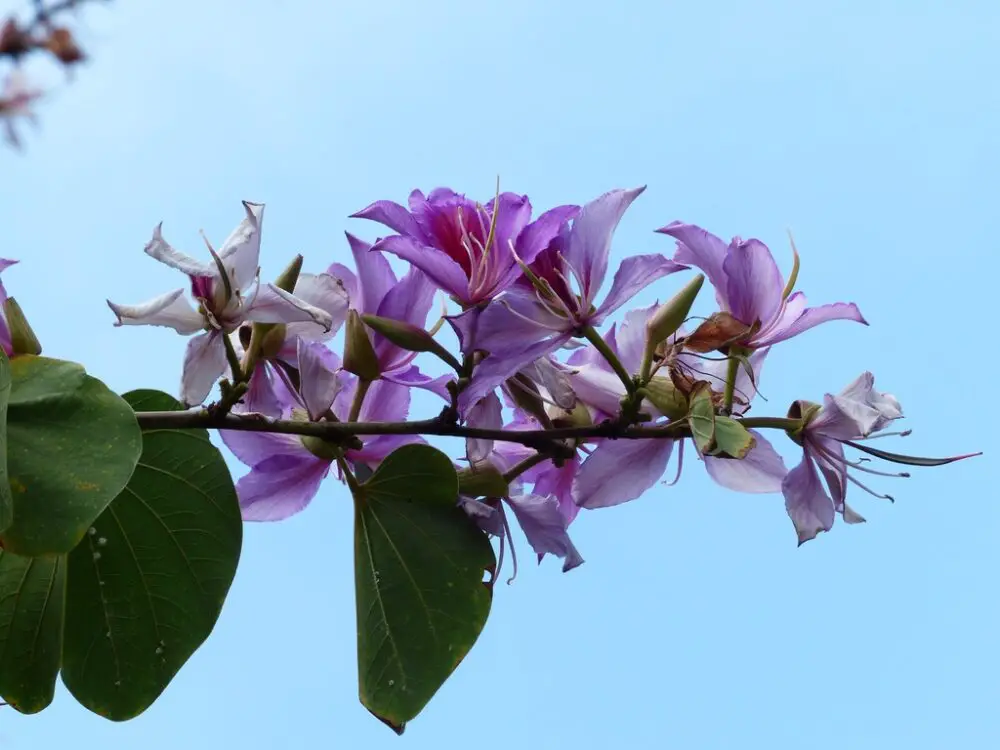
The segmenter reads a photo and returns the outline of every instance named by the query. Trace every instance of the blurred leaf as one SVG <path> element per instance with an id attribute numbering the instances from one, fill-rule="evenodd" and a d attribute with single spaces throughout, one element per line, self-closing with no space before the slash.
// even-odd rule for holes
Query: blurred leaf
<path id="1" fill-rule="evenodd" d="M 66 564 L 66 555 L 34 558 L 21 557 L 9 552 L 0 552 L 0 696 L 19 712 L 29 714 L 44 710 L 52 701 L 60 663 L 63 629 Z"/>
<path id="2" fill-rule="evenodd" d="M 355 495 L 355 566 L 358 627 L 359 687 L 361 703 L 372 713 L 399 733 L 423 708 L 466 655 L 483 629 L 491 607 L 491 592 L 483 582 L 484 572 L 495 570 L 495 557 L 487 536 L 457 507 L 458 479 L 449 457 L 427 445 L 406 445 L 389 455 Z"/>
<path id="3" fill-rule="evenodd" d="M 66 626 L 62 678 L 69 691 L 89 710 L 116 721 L 132 718 L 149 707 L 195 650 L 211 633 L 235 574 L 242 542 L 242 520 L 231 476 L 220 452 L 210 443 L 206 430 L 152 430 L 145 432 L 142 456 L 126 488 L 94 523 L 79 546 L 69 556 Z M 124 397 L 137 410 L 180 410 L 183 406 L 167 394 L 154 391 L 134 391 Z"/>
<path id="4" fill-rule="evenodd" d="M 696 447 L 700 455 L 710 451 L 714 444 L 715 436 L 716 415 L 710 385 L 703 381 L 697 384 L 691 394 L 690 399 L 689 424 Z"/>
<path id="5" fill-rule="evenodd" d="M 7 429 L 6 431 L 8 403 L 10 395 L 11 383 L 10 362 L 4 350 L 0 347 L 0 534 L 9 527 L 13 518 L 13 506 L 7 468 Z"/>
<path id="6" fill-rule="evenodd" d="M 67 553 L 76 546 L 96 518 L 121 491 L 131 475 L 141 451 L 142 436 L 130 406 L 98 380 L 87 375 L 79 364 L 24 354 L 10 361 L 12 381 L 7 413 L 7 470 L 13 505 L 13 521 L 0 537 L 4 550 L 27 556 Z"/>

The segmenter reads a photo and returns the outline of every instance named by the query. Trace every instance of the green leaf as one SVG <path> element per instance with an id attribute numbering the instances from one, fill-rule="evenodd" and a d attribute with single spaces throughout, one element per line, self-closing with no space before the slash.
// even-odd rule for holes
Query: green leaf
<path id="1" fill-rule="evenodd" d="M 66 560 L 65 555 L 34 558 L 21 557 L 9 552 L 0 552 L 0 695 L 18 711 L 27 714 L 39 712 L 51 704 L 60 664 L 63 630 Z"/>
<path id="2" fill-rule="evenodd" d="M 235 574 L 242 542 L 242 520 L 232 480 L 221 453 L 210 443 L 206 430 L 152 430 L 145 432 L 142 456 L 126 488 L 94 523 L 81 544 L 69 556 L 66 627 L 62 678 L 69 691 L 89 710 L 113 720 L 125 720 L 140 714 L 157 698 L 184 663 L 211 633 Z M 134 391 L 124 397 L 137 410 L 178 410 L 183 407 L 169 395 L 153 391 Z"/>
<path id="3" fill-rule="evenodd" d="M 132 410 L 125 401 L 75 363 L 22 354 L 10 362 L 12 381 L 7 414 L 7 473 L 13 501 L 13 521 L 0 537 L 5 550 L 26 556 L 68 553 L 76 546 L 96 518 L 122 490 L 131 475 L 141 451 L 141 433 Z"/>
<path id="4" fill-rule="evenodd" d="M 406 445 L 391 453 L 355 494 L 355 567 L 358 627 L 359 692 L 362 705 L 400 734 L 406 723 L 417 715 L 467 654 L 485 625 L 493 595 L 483 580 L 485 571 L 495 571 L 495 559 L 490 541 L 457 506 L 458 483 L 454 466 L 445 454 L 427 445 Z"/>
<path id="5" fill-rule="evenodd" d="M 690 396 L 690 409 L 688 418 L 689 424 L 696 447 L 700 454 L 708 453 L 714 445 L 715 437 L 716 415 L 710 385 L 703 381 L 696 385 Z"/>
<path id="6" fill-rule="evenodd" d="M 743 459 L 755 444 L 755 439 L 739 421 L 723 416 L 715 416 L 715 446 L 712 455 L 723 455 L 738 459 Z"/>
<path id="7" fill-rule="evenodd" d="M 7 469 L 7 442 L 6 435 L 7 413 L 11 387 L 10 362 L 4 350 L 0 347 L 0 534 L 9 527 L 13 519 L 13 503 Z"/>

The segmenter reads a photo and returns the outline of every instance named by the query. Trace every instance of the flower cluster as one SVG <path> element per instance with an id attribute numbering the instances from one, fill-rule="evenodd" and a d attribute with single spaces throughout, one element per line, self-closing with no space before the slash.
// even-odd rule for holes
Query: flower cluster
<path id="1" fill-rule="evenodd" d="M 504 192 L 484 204 L 441 188 L 411 193 L 407 205 L 379 200 L 353 215 L 392 230 L 373 244 L 347 234 L 352 267 L 334 262 L 322 274 L 302 274 L 299 256 L 276 283 L 261 283 L 258 270 L 263 205 L 244 202 L 245 218 L 217 251 L 206 241 L 212 262 L 203 262 L 176 251 L 156 228 L 145 253 L 187 275 L 193 306 L 180 288 L 137 306 L 109 303 L 120 325 L 161 325 L 190 336 L 180 396 L 190 406 L 200 406 L 223 375 L 221 400 L 211 407 L 278 426 L 274 431 L 226 429 L 225 444 L 251 469 L 236 485 L 245 520 L 279 520 L 303 510 L 330 472 L 354 487 L 396 448 L 429 434 L 466 436 L 465 455 L 456 461 L 460 482 L 459 504 L 483 530 L 500 538 L 501 552 L 510 533 L 509 511 L 537 555 L 562 557 L 565 571 L 583 562 L 567 531 L 581 509 L 604 508 L 638 498 L 660 481 L 675 454 L 679 479 L 685 450 L 693 449 L 713 481 L 737 492 L 782 494 L 800 544 L 833 527 L 837 513 L 849 524 L 864 520 L 845 502 L 848 482 L 880 498 L 855 476 L 860 473 L 890 475 L 845 457 L 844 445 L 896 464 L 935 465 L 964 458 L 920 459 L 873 449 L 865 441 L 887 434 L 884 429 L 903 414 L 895 397 L 875 390 L 870 372 L 819 404 L 796 400 L 785 417 L 749 417 L 769 349 L 828 321 L 867 323 L 854 303 L 811 306 L 795 287 L 799 258 L 786 281 L 767 246 L 757 239 L 725 241 L 697 226 L 674 221 L 657 231 L 673 240 L 672 254 L 652 253 L 627 257 L 611 275 L 609 261 L 615 230 L 643 188 L 613 190 L 582 206 L 564 205 L 536 214 L 527 196 Z M 628 311 L 601 333 L 601 328 L 647 286 L 686 270 L 699 272 L 670 301 Z M 762 433 L 768 427 L 781 430 L 802 449 L 802 461 L 792 470 Z M 412 389 L 423 389 L 441 398 L 440 415 L 409 422 Z M 689 311 L 705 280 L 714 288 L 718 311 L 690 326 Z M 357 433 L 333 440 L 293 427 L 308 424 L 357 424 Z M 434 355 L 454 372 L 429 376 L 414 363 L 420 353 Z M 459 351 L 451 354 L 435 337 L 446 321 L 458 338 Z M 439 290 L 453 306 L 432 323 L 428 320 Z M 407 271 L 398 278 L 389 255 L 405 261 Z M 329 341 L 343 328 L 343 350 L 333 351 Z"/>

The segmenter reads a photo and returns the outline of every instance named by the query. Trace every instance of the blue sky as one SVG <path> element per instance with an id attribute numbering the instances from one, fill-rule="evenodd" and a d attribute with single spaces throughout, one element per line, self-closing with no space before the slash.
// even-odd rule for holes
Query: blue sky
<path id="1" fill-rule="evenodd" d="M 445 184 L 485 200 L 495 185 L 530 195 L 536 208 L 587 200 L 610 188 L 649 184 L 616 235 L 616 255 L 673 250 L 653 229 L 676 219 L 766 241 L 788 269 L 787 229 L 792 229 L 803 259 L 799 285 L 814 303 L 854 300 L 872 324 L 831 323 L 774 350 L 763 373 L 761 413 L 783 414 L 790 401 L 838 390 L 865 368 L 901 400 L 915 434 L 897 448 L 934 456 L 984 449 L 986 457 L 877 484 L 897 497 L 895 506 L 857 493 L 853 504 L 870 522 L 836 529 L 799 549 L 779 496 L 734 495 L 715 487 L 692 461 L 678 487 L 659 487 L 627 506 L 581 514 L 572 535 L 587 564 L 564 576 L 555 561 L 523 565 L 514 585 L 497 587 L 493 615 L 472 654 L 401 739 L 370 717 L 357 701 L 350 498 L 331 482 L 306 512 L 284 523 L 248 527 L 241 568 L 216 631 L 152 708 L 129 724 L 113 725 L 79 708 L 65 691 L 38 717 L 0 711 L 0 747 L 14 750 L 70 743 L 79 748 L 450 747 L 473 741 L 478 748 L 907 748 L 988 747 L 1000 741 L 996 584 L 1000 517 L 989 467 L 999 444 L 986 419 L 997 356 L 995 325 L 1000 99 L 996 87 L 1000 9 L 995 3 L 906 0 L 600 3 L 555 1 L 331 3 L 177 0 L 171 3 L 121 2 L 85 12 L 80 35 L 93 60 L 70 86 L 44 69 L 55 90 L 24 153 L 0 152 L 2 255 L 24 261 L 4 275 L 51 355 L 80 361 L 118 390 L 177 387 L 184 340 L 168 330 L 114 330 L 105 297 L 131 303 L 179 286 L 179 278 L 141 253 L 153 226 L 162 219 L 171 242 L 196 251 L 200 227 L 219 242 L 239 219 L 241 198 L 267 202 L 262 264 L 271 277 L 298 251 L 312 271 L 346 258 L 345 228 L 373 240 L 377 228 L 345 217 L 372 201 Z M 668 297 L 682 280 L 670 276 L 635 302 Z"/>

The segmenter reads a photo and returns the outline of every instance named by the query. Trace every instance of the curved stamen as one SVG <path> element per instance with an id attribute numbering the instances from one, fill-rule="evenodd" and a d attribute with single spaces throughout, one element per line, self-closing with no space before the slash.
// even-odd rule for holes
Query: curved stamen
<path id="1" fill-rule="evenodd" d="M 887 494 L 881 494 L 874 491 L 852 476 L 849 473 L 845 475 L 847 480 L 851 482 L 874 497 L 881 499 L 886 499 L 893 503 L 895 502 L 894 497 Z"/>
<path id="2" fill-rule="evenodd" d="M 678 451 L 678 459 L 676 475 L 672 481 L 668 482 L 662 482 L 662 484 L 669 487 L 677 484 L 681 476 L 683 464 L 684 447 L 685 441 L 680 439 Z"/>
<path id="3" fill-rule="evenodd" d="M 907 429 L 901 431 L 881 432 L 864 437 L 856 438 L 855 441 L 867 441 L 879 438 L 893 436 L 907 437 L 912 434 L 912 429 Z"/>
<path id="4" fill-rule="evenodd" d="M 541 322 L 531 318 L 515 310 L 507 300 L 499 300 L 508 310 L 512 315 L 536 327 L 555 332 L 562 332 L 562 327 Z"/>
<path id="5" fill-rule="evenodd" d="M 504 532 L 510 542 L 510 546 L 513 569 L 511 577 L 506 581 L 509 586 L 516 578 L 518 570 L 518 565 L 517 561 L 516 548 L 507 518 L 503 508 L 503 504 L 499 503 L 497 507 L 500 514 Z"/>

